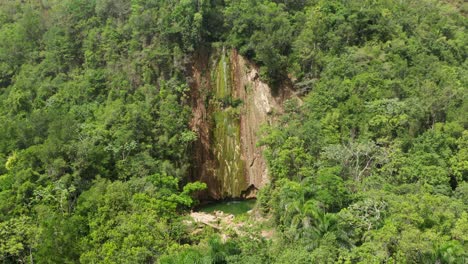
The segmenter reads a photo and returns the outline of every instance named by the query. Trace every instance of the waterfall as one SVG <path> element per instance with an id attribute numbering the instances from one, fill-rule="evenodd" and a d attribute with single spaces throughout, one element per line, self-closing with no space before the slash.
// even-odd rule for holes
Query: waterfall
<path id="1" fill-rule="evenodd" d="M 215 144 L 213 145 L 217 166 L 215 170 L 215 176 L 221 183 L 221 188 L 220 192 L 224 195 L 229 196 L 240 196 L 241 192 L 245 187 L 244 162 L 241 158 L 240 121 L 239 117 L 240 111 L 232 103 L 234 96 L 234 91 L 231 79 L 231 74 L 229 64 L 229 58 L 226 54 L 224 46 L 215 72 L 215 89 L 214 100 L 212 100 L 212 113 L 214 122 L 213 127 L 214 131 L 213 140 Z"/>
<path id="2" fill-rule="evenodd" d="M 222 49 L 214 49 L 198 55 L 191 69 L 191 97 L 193 116 L 190 124 L 193 130 L 198 132 L 198 140 L 194 143 L 193 152 L 193 164 L 191 179 L 206 182 L 208 189 L 199 195 L 201 199 L 251 198 L 255 196 L 257 190 L 269 181 L 266 163 L 262 155 L 262 148 L 256 145 L 259 137 L 258 132 L 262 124 L 274 122 L 274 112 L 282 112 L 282 102 L 288 96 L 273 97 L 270 88 L 258 78 L 258 69 L 235 52 L 222 47 Z M 286 87 L 283 91 L 289 91 Z"/>

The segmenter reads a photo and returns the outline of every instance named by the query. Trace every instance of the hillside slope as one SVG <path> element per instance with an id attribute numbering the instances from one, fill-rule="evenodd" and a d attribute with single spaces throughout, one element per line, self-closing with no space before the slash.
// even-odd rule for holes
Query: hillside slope
<path id="1" fill-rule="evenodd" d="M 466 263 L 468 248 L 468 43 L 466 5 L 461 1 L 409 0 L 98 0 L 7 0 L 0 5 L 0 263 Z M 270 238 L 230 235 L 226 241 L 208 227 L 193 235 L 183 221 L 201 200 L 257 196 L 255 216 L 266 221 L 245 226 L 248 234 L 261 234 L 261 229 L 274 230 Z M 256 221 L 245 216 L 240 221 Z"/>

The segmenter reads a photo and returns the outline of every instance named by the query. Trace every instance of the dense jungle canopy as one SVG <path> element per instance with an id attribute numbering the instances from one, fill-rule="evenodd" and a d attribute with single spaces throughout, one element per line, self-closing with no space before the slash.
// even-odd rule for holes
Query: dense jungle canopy
<path id="1" fill-rule="evenodd" d="M 0 263 L 468 263 L 468 33 L 468 4 L 461 0 L 111 0 L 2 0 L 0 9 Z M 259 78 L 276 91 L 291 85 L 298 98 L 285 101 L 275 123 L 264 125 L 258 146 L 263 148 L 271 182 L 259 190 L 254 211 L 267 221 L 260 226 L 253 224 L 250 235 L 231 234 L 227 240 L 208 226 L 196 234 L 187 229 L 187 214 L 199 203 L 196 193 L 206 188 L 204 183 L 191 181 L 188 176 L 195 154 L 192 147 L 199 135 L 190 128 L 190 65 L 200 52 L 222 47 L 235 50 L 259 68 Z M 273 237 L 266 239 L 254 231 L 256 227 L 274 230 Z"/>

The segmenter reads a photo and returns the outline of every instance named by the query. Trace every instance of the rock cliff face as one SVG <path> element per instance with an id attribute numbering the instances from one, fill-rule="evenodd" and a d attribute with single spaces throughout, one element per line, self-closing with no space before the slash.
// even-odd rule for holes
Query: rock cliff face
<path id="1" fill-rule="evenodd" d="M 223 50 L 208 52 L 200 52 L 194 59 L 190 67 L 191 104 L 193 115 L 190 126 L 198 135 L 198 139 L 193 146 L 193 166 L 191 170 L 191 180 L 198 180 L 206 183 L 209 187 L 199 198 L 216 200 L 230 198 L 244 198 L 255 197 L 257 190 L 268 182 L 268 175 L 266 163 L 262 155 L 262 148 L 256 146 L 259 130 L 262 125 L 273 122 L 275 113 L 281 112 L 282 101 L 289 96 L 290 89 L 279 89 L 283 93 L 273 97 L 269 86 L 260 81 L 256 67 L 248 62 L 234 51 Z"/>

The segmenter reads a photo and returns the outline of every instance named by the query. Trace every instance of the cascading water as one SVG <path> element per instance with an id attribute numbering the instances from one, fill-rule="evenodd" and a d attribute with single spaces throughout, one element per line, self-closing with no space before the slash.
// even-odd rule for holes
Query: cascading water
<path id="1" fill-rule="evenodd" d="M 233 198 L 250 198 L 255 197 L 256 190 L 268 182 L 266 162 L 262 156 L 262 149 L 256 145 L 260 126 L 274 121 L 274 112 L 282 112 L 281 103 L 287 95 L 282 95 L 276 98 L 272 97 L 270 88 L 258 78 L 258 72 L 256 68 L 245 60 L 234 51 L 227 51 L 223 48 L 217 51 L 213 50 L 202 52 L 196 55 L 190 68 L 191 94 L 193 117 L 190 124 L 192 129 L 198 134 L 198 139 L 193 146 L 193 163 L 191 179 L 205 182 L 209 188 L 199 195 L 201 199 L 218 200 Z"/>
<path id="2" fill-rule="evenodd" d="M 241 158 L 240 125 L 240 111 L 239 106 L 232 103 L 236 101 L 231 80 L 230 71 L 228 67 L 229 60 L 223 48 L 223 51 L 214 72 L 214 76 L 215 92 L 211 101 L 213 121 L 213 150 L 215 155 L 217 167 L 214 175 L 221 183 L 221 193 L 226 197 L 239 197 L 246 184 L 244 170 L 244 162 Z"/>

